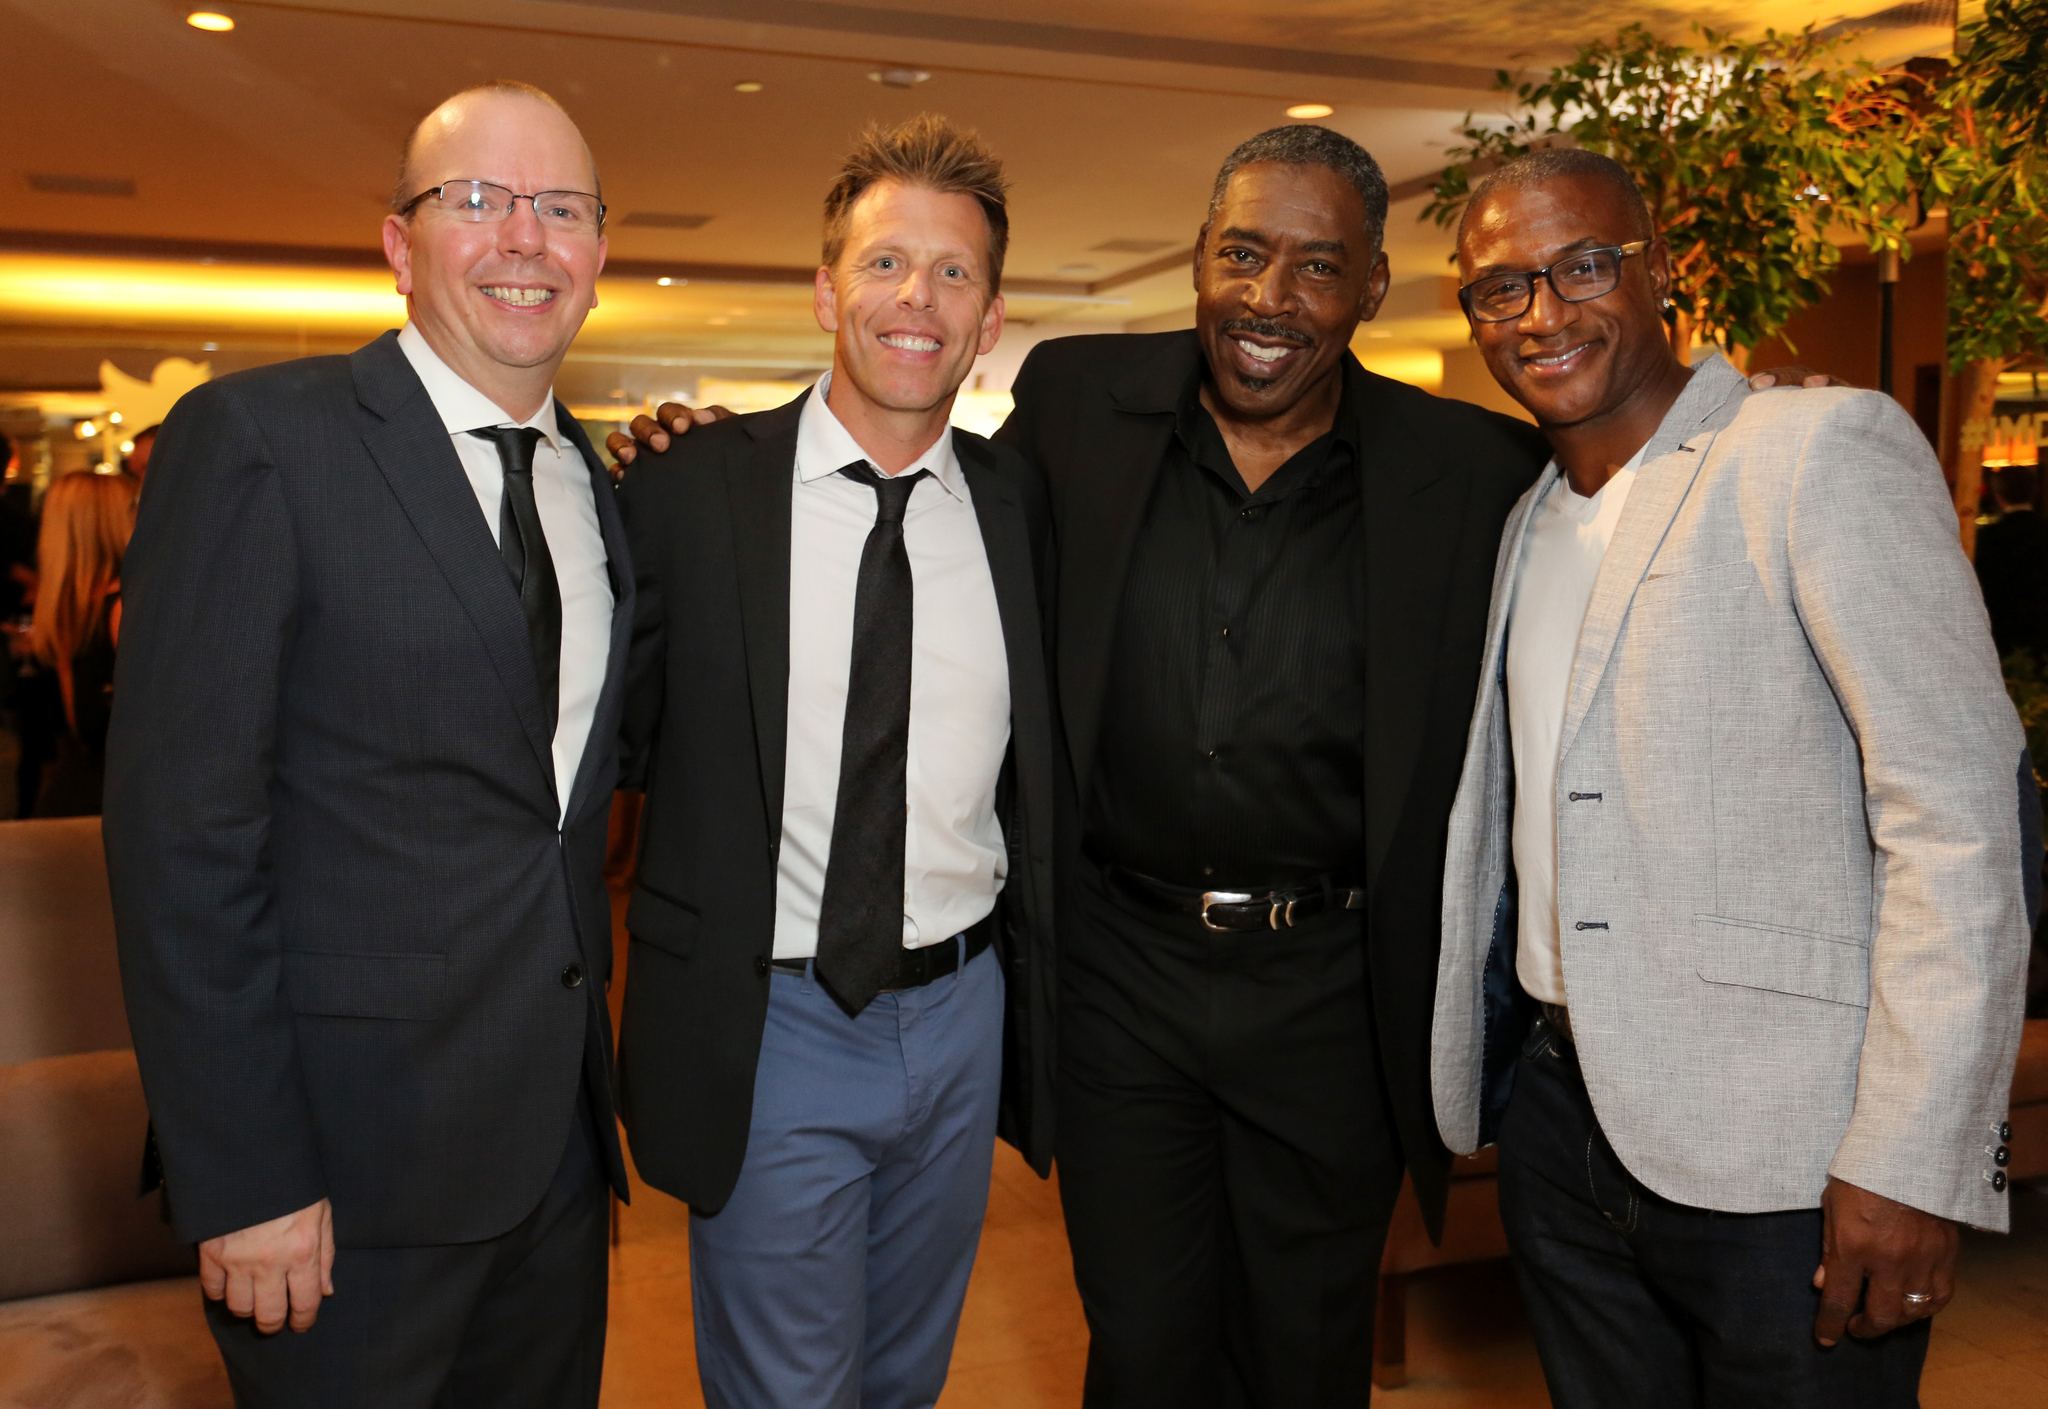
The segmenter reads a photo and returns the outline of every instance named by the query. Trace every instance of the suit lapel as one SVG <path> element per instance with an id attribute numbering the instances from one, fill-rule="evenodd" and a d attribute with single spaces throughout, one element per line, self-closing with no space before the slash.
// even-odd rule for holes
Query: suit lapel
<path id="1" fill-rule="evenodd" d="M 621 710 L 633 618 L 634 578 L 612 480 L 592 448 L 582 427 L 558 400 L 556 407 L 557 426 L 580 452 L 588 471 L 614 599 L 604 681 L 590 732 L 575 776 L 567 816 L 574 818 L 581 813 L 607 751 L 615 747 L 616 722 Z"/>
<path id="2" fill-rule="evenodd" d="M 725 471 L 741 607 L 741 621 L 764 804 L 771 826 L 778 828 L 782 813 L 787 744 L 788 710 L 791 522 L 798 425 L 808 391 L 788 405 L 749 419 L 747 427 L 754 442 L 750 453 L 727 461 Z"/>
<path id="3" fill-rule="evenodd" d="M 1560 757 L 1567 752 L 1594 698 L 1635 593 L 1693 483 L 1714 439 L 1747 394 L 1747 381 L 1716 353 L 1703 361 L 1643 451 L 1643 460 L 1596 578 L 1576 649 L 1566 710 L 1560 737 Z"/>
<path id="4" fill-rule="evenodd" d="M 1402 814 L 1431 713 L 1444 607 L 1469 487 L 1469 475 L 1440 461 L 1407 417 L 1390 386 L 1346 357 L 1347 396 L 1355 410 L 1353 433 L 1361 477 L 1366 559 L 1366 714 L 1364 722 L 1365 822 L 1368 885 L 1375 884 Z"/>
<path id="5" fill-rule="evenodd" d="M 1018 695 L 1042 676 L 1042 664 L 1033 663 L 1033 654 L 1042 651 L 1042 635 L 1028 532 L 1021 509 L 1009 485 L 992 468 L 985 443 L 955 431 L 954 451 L 964 473 L 987 558 L 1004 634 L 1013 719 L 1018 715 Z"/>
<path id="6" fill-rule="evenodd" d="M 1070 471 L 1080 483 L 1057 499 L 1081 510 L 1059 522 L 1061 567 L 1058 596 L 1059 692 L 1078 789 L 1085 801 L 1088 792 L 1120 606 L 1131 555 L 1174 425 L 1179 398 L 1199 365 L 1200 351 L 1191 334 L 1184 343 L 1176 342 L 1112 386 L 1109 422 L 1094 454 Z"/>
<path id="7" fill-rule="evenodd" d="M 362 420 L 365 446 L 481 638 L 539 766 L 548 797 L 557 801 L 549 729 L 539 690 L 523 610 L 452 442 L 424 387 L 398 347 L 395 332 L 386 334 L 349 357 L 361 404 L 368 413 Z"/>

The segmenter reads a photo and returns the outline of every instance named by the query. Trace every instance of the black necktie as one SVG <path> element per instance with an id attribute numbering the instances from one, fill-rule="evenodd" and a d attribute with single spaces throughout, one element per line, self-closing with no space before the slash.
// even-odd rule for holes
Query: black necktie
<path id="1" fill-rule="evenodd" d="M 857 1016 L 900 973 L 903 951 L 907 749 L 912 671 L 913 579 L 903 536 L 903 518 L 914 484 L 929 472 L 885 478 L 862 461 L 838 471 L 876 490 L 878 514 L 864 545 L 858 576 L 839 783 L 820 913 L 815 971 L 827 990 L 849 1014 Z"/>
<path id="2" fill-rule="evenodd" d="M 499 537 L 500 552 L 519 596 L 526 620 L 539 691 L 552 738 L 558 711 L 562 605 L 557 577 L 537 509 L 533 479 L 533 457 L 542 432 L 530 427 L 496 427 L 470 430 L 468 434 L 496 443 L 503 471 Z"/>

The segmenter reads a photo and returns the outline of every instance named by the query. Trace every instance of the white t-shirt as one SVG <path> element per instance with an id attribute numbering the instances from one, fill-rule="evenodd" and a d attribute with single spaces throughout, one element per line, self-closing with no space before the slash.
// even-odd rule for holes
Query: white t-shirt
<path id="1" fill-rule="evenodd" d="M 1556 784 L 1562 726 L 1579 635 L 1596 578 L 1642 459 L 1641 450 L 1593 496 L 1582 498 L 1562 475 L 1537 507 L 1529 524 L 1510 609 L 1505 659 L 1508 712 L 1516 781 L 1512 847 L 1518 886 L 1517 974 L 1524 989 L 1539 1001 L 1567 1004 L 1560 953 L 1557 889 Z"/>

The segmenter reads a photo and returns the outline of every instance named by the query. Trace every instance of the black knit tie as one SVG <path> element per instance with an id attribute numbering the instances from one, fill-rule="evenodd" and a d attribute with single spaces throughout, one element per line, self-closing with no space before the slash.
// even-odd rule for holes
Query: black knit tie
<path id="1" fill-rule="evenodd" d="M 901 971 L 903 948 L 908 733 L 912 670 L 913 578 L 903 535 L 903 519 L 914 484 L 928 471 L 892 478 L 881 476 L 865 462 L 854 462 L 838 472 L 876 490 L 878 515 L 864 546 L 858 575 L 838 792 L 820 914 L 815 971 L 828 991 L 849 1014 L 857 1016 Z"/>
<path id="2" fill-rule="evenodd" d="M 542 432 L 530 427 L 494 427 L 470 430 L 468 434 L 496 443 L 503 471 L 499 537 L 500 551 L 525 615 L 538 686 L 552 738 L 558 714 L 562 605 L 557 576 L 537 509 L 533 477 L 533 458 Z"/>

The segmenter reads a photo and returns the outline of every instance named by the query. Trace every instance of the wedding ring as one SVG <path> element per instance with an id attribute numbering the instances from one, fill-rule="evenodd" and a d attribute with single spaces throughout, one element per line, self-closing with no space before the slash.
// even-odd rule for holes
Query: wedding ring
<path id="1" fill-rule="evenodd" d="M 1916 1306 L 1923 1305 L 1933 1300 L 1932 1294 L 1924 1293 L 1904 1293 L 1903 1298 L 1908 1304 Z"/>

